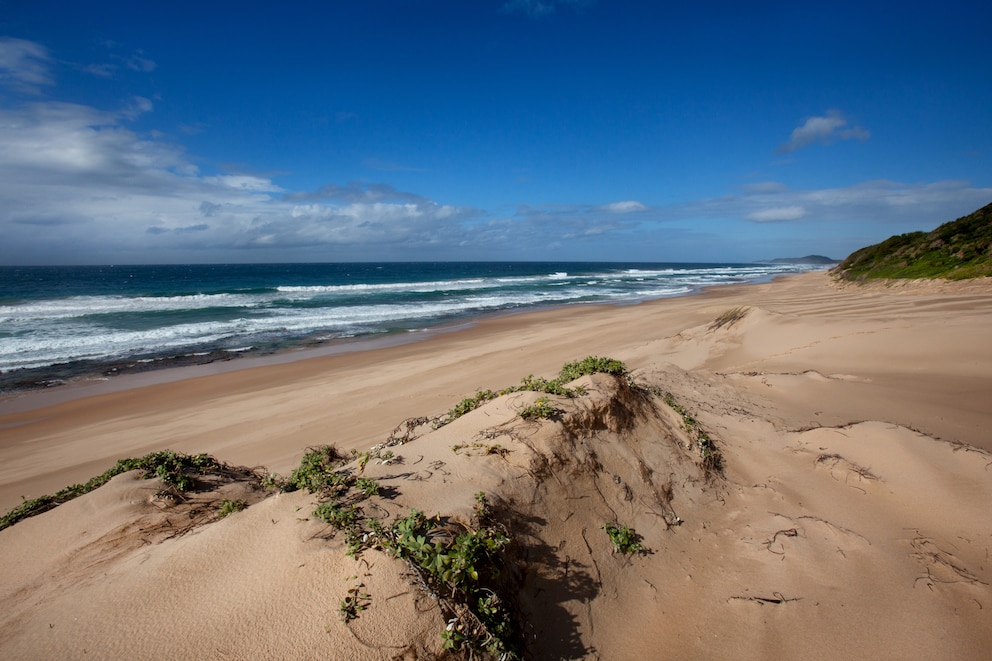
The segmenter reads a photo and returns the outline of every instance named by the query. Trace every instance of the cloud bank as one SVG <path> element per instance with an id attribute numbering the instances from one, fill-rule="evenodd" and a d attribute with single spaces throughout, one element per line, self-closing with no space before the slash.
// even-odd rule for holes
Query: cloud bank
<path id="1" fill-rule="evenodd" d="M 286 192 L 269 178 L 250 174 L 202 173 L 178 145 L 130 130 L 130 123 L 153 108 L 147 100 L 135 99 L 116 111 L 101 111 L 87 106 L 54 102 L 30 104 L 17 110 L 0 109 L 0 198 L 4 202 L 0 217 L 5 239 L 0 258 L 7 263 L 26 258 L 43 262 L 77 261 L 84 255 L 142 256 L 186 254 L 190 257 L 241 253 L 242 259 L 258 261 L 252 250 L 295 249 L 314 257 L 343 258 L 342 250 L 389 244 L 399 256 L 403 251 L 463 236 L 462 221 L 479 215 L 475 209 L 437 203 L 423 196 L 399 191 L 385 183 L 329 185 L 312 192 Z"/>
<path id="2" fill-rule="evenodd" d="M 821 225 L 828 230 L 833 226 L 838 232 L 849 233 L 850 227 L 841 229 L 837 226 L 843 224 L 882 228 L 888 235 L 912 229 L 931 228 L 985 205 L 992 199 L 992 187 L 975 187 L 965 180 L 948 180 L 926 183 L 907 183 L 884 180 L 873 180 L 845 187 L 804 190 L 793 189 L 779 182 L 768 182 L 741 187 L 744 193 L 694 201 L 672 207 L 669 211 L 680 217 L 726 218 L 734 217 L 757 223 L 794 223 L 806 225 Z"/>
<path id="3" fill-rule="evenodd" d="M 930 228 L 989 203 L 992 190 L 956 180 L 916 183 L 876 180 L 839 188 L 797 189 L 777 180 L 748 183 L 732 194 L 658 204 L 631 198 L 583 204 L 530 202 L 493 210 L 443 202 L 424 192 L 401 189 L 386 181 L 330 182 L 309 190 L 290 190 L 271 175 L 253 174 L 249 168 L 209 167 L 164 133 L 136 129 L 153 119 L 157 104 L 142 96 L 127 97 L 111 109 L 47 99 L 44 94 L 54 87 L 53 60 L 44 46 L 20 39 L 0 38 L 0 87 L 9 93 L 0 106 L 0 264 L 20 264 L 507 259 L 577 259 L 658 261 L 745 260 L 784 254 L 770 247 L 768 228 L 776 227 L 775 242 L 785 235 L 814 246 L 831 241 L 841 253 L 904 231 Z M 835 113 L 809 119 L 795 129 L 785 151 L 836 140 L 867 139 L 869 133 Z M 128 66 L 147 71 L 156 65 L 140 54 Z M 402 176 L 417 169 L 394 166 L 373 168 Z M 671 187 L 659 180 L 656 188 L 670 196 Z"/>
<path id="4" fill-rule="evenodd" d="M 32 101 L 18 108 L 0 108 L 0 259 L 2 263 L 78 263 L 357 260 L 602 258 L 606 259 L 702 259 L 706 245 L 718 241 L 704 232 L 672 256 L 675 244 L 664 237 L 689 237 L 710 222 L 764 225 L 801 224 L 824 236 L 836 235 L 836 225 L 883 227 L 882 236 L 938 224 L 988 203 L 992 190 L 956 180 L 911 184 L 881 180 L 840 188 L 797 190 L 775 180 L 746 184 L 739 193 L 655 207 L 633 199 L 593 205 L 521 204 L 510 215 L 444 202 L 382 182 L 329 183 L 309 191 L 287 191 L 270 177 L 245 173 L 203 172 L 181 146 L 157 134 L 141 134 L 132 128 L 133 122 L 155 111 L 151 101 L 135 96 L 113 111 L 56 101 Z M 726 251 L 746 249 L 730 235 L 717 239 Z M 43 70 L 22 78 L 36 82 L 46 80 Z"/>

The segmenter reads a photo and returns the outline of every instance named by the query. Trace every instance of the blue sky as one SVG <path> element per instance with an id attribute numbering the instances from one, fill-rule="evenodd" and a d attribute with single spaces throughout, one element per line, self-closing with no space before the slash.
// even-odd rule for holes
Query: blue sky
<path id="1" fill-rule="evenodd" d="M 992 56 L 987 39 L 992 9 L 980 2 L 831 2 L 630 2 L 603 0 L 365 0 L 361 2 L 69 2 L 0 0 L 0 264 L 430 260 L 746 261 L 818 253 L 838 258 L 889 235 L 931 228 L 992 202 Z"/>

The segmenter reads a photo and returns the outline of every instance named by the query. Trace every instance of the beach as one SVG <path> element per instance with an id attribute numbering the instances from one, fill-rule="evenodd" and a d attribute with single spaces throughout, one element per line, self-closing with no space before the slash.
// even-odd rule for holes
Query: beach
<path id="1" fill-rule="evenodd" d="M 288 475 L 308 447 L 331 443 L 344 452 L 370 450 L 412 419 L 440 416 L 479 389 L 501 389 L 529 375 L 551 378 L 567 362 L 602 355 L 624 361 L 632 383 L 601 375 L 583 377 L 586 396 L 551 399 L 560 413 L 550 420 L 524 421 L 516 412 L 538 400 L 535 392 L 507 394 L 436 430 L 426 427 L 394 450 L 404 461 L 361 467 L 395 495 L 377 506 L 394 518 L 407 508 L 469 519 L 474 493 L 488 492 L 514 534 L 513 569 L 521 633 L 527 658 L 984 658 L 992 645 L 992 405 L 992 282 L 916 283 L 888 287 L 838 285 L 822 270 L 635 305 L 591 305 L 495 316 L 411 343 L 262 364 L 181 368 L 104 386 L 76 386 L 0 399 L 0 510 L 97 475 L 119 460 L 162 449 L 211 454 L 223 462 Z M 324 523 L 309 517 L 317 498 L 306 492 L 254 494 L 247 510 L 170 534 L 170 508 L 154 496 L 160 485 L 127 472 L 90 494 L 0 531 L 1 654 L 6 658 L 325 658 L 358 659 L 434 658 L 440 655 L 445 613 L 409 579 L 401 561 L 373 549 L 354 560 Z M 666 402 L 664 392 L 691 414 L 721 453 L 720 471 L 700 461 L 688 424 Z M 613 520 L 628 523 L 642 536 L 647 553 L 618 554 L 600 528 Z M 357 620 L 343 622 L 337 607 L 349 587 L 360 581 L 370 601 Z M 498 443 L 506 452 L 479 451 Z"/>

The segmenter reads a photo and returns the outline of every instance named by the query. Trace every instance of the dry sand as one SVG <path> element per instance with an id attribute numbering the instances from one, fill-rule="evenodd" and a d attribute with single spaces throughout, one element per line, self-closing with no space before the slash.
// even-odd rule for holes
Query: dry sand
<path id="1" fill-rule="evenodd" d="M 90 478 L 124 457 L 169 448 L 287 474 L 308 446 L 328 443 L 361 452 L 382 441 L 407 418 L 439 415 L 477 389 L 510 386 L 528 374 L 553 377 L 564 362 L 598 354 L 625 361 L 638 388 L 602 374 L 581 379 L 588 393 L 576 399 L 551 398 L 562 413 L 552 421 L 526 421 L 516 413 L 538 395 L 513 393 L 393 449 L 403 462 L 365 467 L 392 495 L 370 506 L 393 518 L 412 507 L 468 521 L 477 491 L 489 493 L 515 539 L 509 553 L 527 658 L 765 658 L 982 659 L 992 650 L 992 282 L 916 284 L 910 287 L 840 288 L 821 272 L 759 285 L 719 288 L 703 295 L 626 307 L 576 308 L 489 319 L 468 330 L 436 336 L 415 344 L 248 369 L 88 396 L 86 388 L 63 392 L 66 402 L 32 407 L 31 395 L 0 403 L 0 509 Z M 435 658 L 446 616 L 413 582 L 400 561 L 373 550 L 356 560 L 345 555 L 343 538 L 309 515 L 317 499 L 304 491 L 266 496 L 238 482 L 182 503 L 155 497 L 162 484 L 126 473 L 84 497 L 0 531 L 0 658 L 305 659 Z M 708 474 L 682 418 L 664 402 L 668 392 L 696 418 L 723 454 L 723 474 Z M 646 554 L 615 554 L 601 526 L 617 520 L 642 534 Z M 349 588 L 361 583 L 371 600 L 358 619 L 342 623 L 337 607 Z M 219 499 L 243 496 L 254 504 L 221 520 L 210 513 Z M 719 326 L 713 322 L 735 307 L 741 317 Z M 494 443 L 507 452 L 486 454 Z"/>

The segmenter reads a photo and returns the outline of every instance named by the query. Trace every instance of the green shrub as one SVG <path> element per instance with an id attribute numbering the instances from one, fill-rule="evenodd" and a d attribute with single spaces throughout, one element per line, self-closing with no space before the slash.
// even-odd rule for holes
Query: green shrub
<path id="1" fill-rule="evenodd" d="M 558 413 L 557 409 L 551 405 L 546 397 L 542 397 L 537 399 L 534 403 L 523 408 L 519 412 L 520 417 L 527 419 L 549 419 Z"/>
<path id="2" fill-rule="evenodd" d="M 364 494 L 366 498 L 379 495 L 380 491 L 380 485 L 376 480 L 369 478 L 358 478 L 355 483 L 355 487 Z"/>
<path id="3" fill-rule="evenodd" d="M 146 479 L 154 475 L 162 479 L 165 484 L 181 492 L 191 489 L 195 484 L 195 476 L 221 472 L 226 466 L 207 454 L 188 455 L 170 450 L 164 450 L 151 453 L 142 457 L 120 459 L 112 468 L 82 484 L 74 484 L 59 491 L 52 495 L 45 495 L 25 501 L 0 518 L 0 531 L 26 518 L 39 514 L 92 491 L 101 486 L 117 475 L 134 470 L 141 470 Z"/>
<path id="4" fill-rule="evenodd" d="M 695 443 L 701 459 L 704 470 L 708 473 L 720 473 L 723 469 L 723 457 L 716 445 L 699 423 L 684 407 L 677 402 L 671 393 L 664 393 L 664 402 L 681 416 L 687 433 Z"/>
<path id="5" fill-rule="evenodd" d="M 498 574 L 500 554 L 511 540 L 501 527 L 491 522 L 492 510 L 486 495 L 481 492 L 476 495 L 476 511 L 480 528 L 465 530 L 456 534 L 437 517 L 428 518 L 423 512 L 413 509 L 406 518 L 399 519 L 388 529 L 381 527 L 371 535 L 377 540 L 377 545 L 397 557 L 405 560 L 420 573 L 424 581 L 439 593 L 448 595 L 466 608 L 468 615 L 463 612 L 454 615 L 442 633 L 445 649 L 457 650 L 466 645 L 470 650 L 484 650 L 498 658 L 511 659 L 518 657 L 511 643 L 512 627 L 507 608 L 494 591 L 487 586 Z"/>
<path id="6" fill-rule="evenodd" d="M 941 225 L 929 233 L 919 231 L 893 236 L 880 243 L 856 250 L 833 270 L 846 280 L 944 278 L 952 280 L 992 276 L 992 203 L 968 215 Z"/>
<path id="7" fill-rule="evenodd" d="M 357 618 L 359 613 L 367 608 L 371 600 L 370 595 L 366 592 L 364 583 L 360 583 L 356 586 L 354 586 L 347 591 L 347 596 L 340 602 L 339 611 L 343 621 L 347 623 Z"/>
<path id="8" fill-rule="evenodd" d="M 476 503 L 474 509 L 477 519 L 480 525 L 486 525 L 491 521 L 493 514 L 492 506 L 485 492 L 479 491 L 475 496 Z"/>
<path id="9" fill-rule="evenodd" d="M 564 385 L 567 381 L 560 378 L 549 380 L 542 378 L 536 378 L 530 375 L 522 380 L 519 386 L 506 389 L 507 392 L 516 392 L 525 391 L 538 392 L 568 397 L 571 398 L 584 393 L 581 389 L 573 389 L 569 388 Z"/>
<path id="10" fill-rule="evenodd" d="M 221 518 L 225 517 L 236 512 L 242 511 L 248 507 L 247 501 L 241 500 L 236 500 L 224 499 L 220 504 L 218 515 Z"/>
<path id="11" fill-rule="evenodd" d="M 295 490 L 295 487 L 290 486 L 289 481 L 276 473 L 269 473 L 261 480 L 261 485 L 265 490 L 288 491 Z"/>
<path id="12" fill-rule="evenodd" d="M 330 491 L 336 491 L 346 485 L 347 477 L 336 470 L 349 459 L 337 450 L 334 446 L 324 445 L 316 447 L 309 448 L 302 457 L 300 466 L 291 473 L 285 489 L 289 491 L 304 489 L 312 493 L 320 493 Z"/>
<path id="13" fill-rule="evenodd" d="M 615 359 L 590 356 L 580 361 L 566 363 L 562 368 L 559 374 L 559 380 L 566 383 L 587 375 L 598 373 L 610 374 L 620 377 L 627 375 L 627 369 L 624 363 Z"/>
<path id="14" fill-rule="evenodd" d="M 616 551 L 625 554 L 638 553 L 644 551 L 644 547 L 641 543 L 641 536 L 632 529 L 625 525 L 615 524 L 607 524 L 601 527 L 607 534 L 614 545 Z"/>
<path id="15" fill-rule="evenodd" d="M 313 512 L 314 516 L 335 527 L 341 529 L 349 528 L 357 523 L 360 511 L 355 505 L 346 506 L 335 501 L 327 501 L 319 504 Z"/>
<path id="16" fill-rule="evenodd" d="M 436 519 L 429 520 L 421 511 L 413 509 L 407 517 L 396 521 L 393 526 L 391 535 L 385 542 L 386 548 L 396 556 L 407 560 L 422 570 L 431 578 L 453 587 L 465 582 L 467 576 L 477 581 L 478 573 L 474 566 L 475 554 L 465 554 L 465 548 L 456 553 L 451 552 L 457 547 L 463 547 L 465 542 L 459 542 L 462 536 L 445 541 L 439 534 L 440 530 Z"/>
<path id="17" fill-rule="evenodd" d="M 181 492 L 186 491 L 192 488 L 194 483 L 194 477 L 211 469 L 219 467 L 218 463 L 211 457 L 205 454 L 195 455 L 186 455 L 170 451 L 164 451 L 152 454 L 146 471 L 154 465 L 154 473 L 166 484 L 174 487 Z"/>
<path id="18" fill-rule="evenodd" d="M 448 411 L 448 422 L 449 422 L 481 406 L 485 403 L 494 399 L 500 395 L 490 390 L 478 390 L 474 397 L 466 398 L 462 400 Z"/>
<path id="19" fill-rule="evenodd" d="M 628 376 L 625 364 L 614 359 L 590 356 L 580 361 L 566 363 L 556 378 L 551 380 L 531 375 L 524 377 L 519 385 L 507 387 L 497 392 L 490 390 L 480 390 L 472 397 L 463 399 L 448 411 L 447 417 L 438 426 L 446 424 L 496 398 L 502 395 L 517 392 L 539 392 L 551 395 L 565 396 L 570 398 L 586 393 L 582 388 L 568 388 L 565 384 L 585 375 L 597 373 L 605 373 L 617 376 Z"/>

